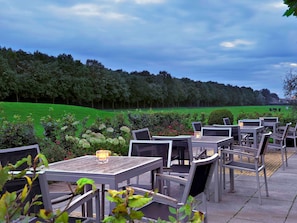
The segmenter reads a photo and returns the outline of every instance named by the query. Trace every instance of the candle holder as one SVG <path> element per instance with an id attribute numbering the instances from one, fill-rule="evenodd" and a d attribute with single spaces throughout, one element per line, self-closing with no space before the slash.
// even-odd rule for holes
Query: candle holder
<path id="1" fill-rule="evenodd" d="M 108 159 L 110 155 L 110 151 L 108 150 L 97 150 L 96 153 L 96 158 L 98 163 L 100 164 L 107 163 L 108 161 Z"/>
<path id="2" fill-rule="evenodd" d="M 202 134 L 201 136 L 201 131 L 195 131 L 194 134 L 195 138 L 201 138 Z"/>

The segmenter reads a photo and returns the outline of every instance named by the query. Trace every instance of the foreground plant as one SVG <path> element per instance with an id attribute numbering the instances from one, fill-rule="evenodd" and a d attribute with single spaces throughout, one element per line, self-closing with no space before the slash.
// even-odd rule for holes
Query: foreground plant
<path id="1" fill-rule="evenodd" d="M 116 207 L 112 210 L 112 216 L 109 216 L 104 219 L 103 222 L 108 223 L 126 223 L 127 221 L 131 223 L 135 222 L 135 220 L 141 220 L 144 215 L 141 211 L 137 211 L 137 208 L 141 208 L 142 207 L 151 201 L 153 199 L 148 194 L 144 195 L 135 195 L 134 192 L 133 188 L 127 186 L 126 190 L 117 191 L 115 190 L 108 190 L 109 196 L 107 196 L 107 199 L 111 202 L 115 203 Z"/>
<path id="2" fill-rule="evenodd" d="M 33 214 L 29 211 L 31 207 L 36 206 L 42 205 L 41 196 L 40 194 L 36 195 L 31 199 L 28 199 L 33 189 L 33 183 L 37 180 L 38 176 L 38 170 L 43 166 L 48 168 L 48 162 L 46 158 L 43 154 L 38 154 L 33 161 L 30 155 L 27 157 L 20 160 L 15 164 L 9 164 L 5 166 L 0 165 L 0 190 L 1 194 L 0 201 L 0 222 L 8 223 L 16 221 L 17 222 L 28 222 L 33 217 L 37 217 L 43 220 L 40 222 L 57 223 L 69 223 L 69 218 L 68 213 L 65 211 L 68 206 L 71 203 L 72 199 L 70 199 L 64 210 L 58 210 L 55 212 L 49 211 L 44 209 L 40 209 L 38 213 Z M 22 189 L 18 191 L 14 191 L 10 192 L 7 191 L 3 192 L 4 187 L 7 182 L 19 178 L 26 178 L 26 183 Z M 92 185 L 93 190 L 97 189 L 96 188 L 93 180 L 85 178 L 82 178 L 77 181 L 77 187 L 71 192 L 73 196 L 72 197 L 82 193 L 85 185 Z M 28 168 L 18 172 L 17 174 L 12 174 L 10 173 L 26 163 Z M 31 172 L 31 176 L 25 175 L 29 172 Z"/>
<path id="3" fill-rule="evenodd" d="M 118 190 L 108 190 L 109 195 L 107 197 L 108 200 L 116 204 L 116 207 L 112 211 L 112 215 L 104 218 L 103 222 L 108 223 L 127 223 L 125 222 L 134 223 L 136 220 L 141 221 L 145 217 L 143 212 L 136 210 L 146 205 L 151 201 L 152 201 L 154 192 L 144 194 L 144 195 L 134 195 L 134 189 L 130 187 L 126 187 L 126 190 L 116 191 Z M 187 200 L 187 203 L 180 207 L 179 208 L 169 207 L 169 210 L 171 214 L 169 217 L 169 222 L 176 223 L 186 222 L 195 223 L 199 223 L 203 222 L 204 218 L 204 214 L 198 211 L 194 211 L 197 204 L 196 200 L 193 197 L 189 196 Z M 160 219 L 157 220 L 158 223 L 167 223 L 168 221 Z"/>

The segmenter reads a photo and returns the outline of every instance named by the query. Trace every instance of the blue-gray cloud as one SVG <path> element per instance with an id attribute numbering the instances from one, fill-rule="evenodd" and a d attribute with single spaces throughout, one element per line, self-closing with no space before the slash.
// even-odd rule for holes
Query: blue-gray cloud
<path id="1" fill-rule="evenodd" d="M 83 62 L 87 59 L 96 59 L 107 67 L 113 69 L 122 69 L 129 72 L 147 70 L 154 74 L 160 71 L 166 71 L 176 77 L 187 77 L 194 80 L 211 81 L 227 84 L 251 87 L 256 90 L 267 88 L 283 97 L 283 80 L 288 70 L 296 64 L 297 42 L 296 17 L 289 18 L 281 16 L 286 8 L 281 0 L 268 0 L 263 3 L 255 0 L 244 1 L 232 0 L 221 1 L 213 0 L 188 1 L 174 0 L 68 0 L 62 1 L 56 0 L 48 1 L 30 0 L 24 1 L 18 0 L 10 1 L 0 0 L 0 25 L 1 29 L 0 42 L 1 47 L 11 48 L 16 50 L 20 49 L 31 52 L 38 51 L 56 56 L 63 53 L 70 54 L 75 58 Z"/>

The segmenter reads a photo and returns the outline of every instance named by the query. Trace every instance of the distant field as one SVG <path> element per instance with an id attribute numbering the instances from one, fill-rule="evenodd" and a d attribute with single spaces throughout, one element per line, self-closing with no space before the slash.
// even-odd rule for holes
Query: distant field
<path id="1" fill-rule="evenodd" d="M 180 108 L 158 109 L 145 109 L 123 110 L 107 111 L 109 110 L 100 110 L 89 108 L 76 106 L 53 104 L 24 103 L 6 102 L 1 102 L 0 105 L 1 116 L 5 117 L 9 120 L 13 120 L 13 115 L 19 115 L 24 121 L 28 115 L 31 115 L 34 120 L 34 124 L 38 135 L 42 134 L 43 129 L 40 123 L 40 118 L 50 114 L 56 119 L 61 118 L 63 114 L 68 113 L 74 114 L 77 120 L 82 120 L 89 115 L 89 123 L 91 123 L 98 117 L 104 118 L 108 117 L 112 117 L 116 114 L 121 113 L 127 114 L 129 112 L 137 113 L 138 112 L 167 112 L 190 113 L 190 114 L 197 113 L 199 114 L 202 113 L 208 114 L 212 111 L 218 109 L 226 109 L 230 110 L 233 114 L 235 119 L 239 113 L 244 112 L 248 113 L 253 112 L 264 113 L 268 113 L 270 108 L 280 109 L 282 114 L 286 115 L 290 109 L 286 109 L 286 106 L 245 106 L 223 107 L 214 107 L 192 108 Z M 272 115 L 278 115 L 280 112 L 273 112 Z M 53 107 L 53 111 L 51 114 L 48 110 Z"/>
<path id="2" fill-rule="evenodd" d="M 68 105 L 50 104 L 27 103 L 0 102 L 0 111 L 3 110 L 3 114 L 0 115 L 5 117 L 9 120 L 13 120 L 14 115 L 18 115 L 21 116 L 22 120 L 26 120 L 26 116 L 31 116 L 34 120 L 34 124 L 36 131 L 38 135 L 42 134 L 43 129 L 40 123 L 41 118 L 50 114 L 56 119 L 61 118 L 64 114 L 69 113 L 74 114 L 77 120 L 82 120 L 86 117 L 90 117 L 88 123 L 92 123 L 97 117 L 105 118 L 114 116 L 115 112 L 100 110 L 90 108 L 75 106 Z M 51 107 L 54 110 L 50 113 L 49 111 Z"/>

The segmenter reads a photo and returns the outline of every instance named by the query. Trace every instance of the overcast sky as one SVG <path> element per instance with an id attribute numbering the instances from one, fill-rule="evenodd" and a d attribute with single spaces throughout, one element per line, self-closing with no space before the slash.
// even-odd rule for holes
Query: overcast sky
<path id="1" fill-rule="evenodd" d="M 282 17 L 286 7 L 281 0 L 124 0 L 0 0 L 0 46 L 17 50 L 21 49 L 30 53 L 37 51 L 54 56 L 61 54 L 71 54 L 75 60 L 81 60 L 82 64 L 88 59 L 94 59 L 102 63 L 107 68 L 114 69 L 122 69 L 128 72 L 146 70 L 154 74 L 165 71 L 178 78 L 186 77 L 193 80 L 210 81 L 238 86 L 245 86 L 258 90 L 266 88 L 283 98 L 283 80 L 288 71 L 297 65 L 297 17 Z"/>

